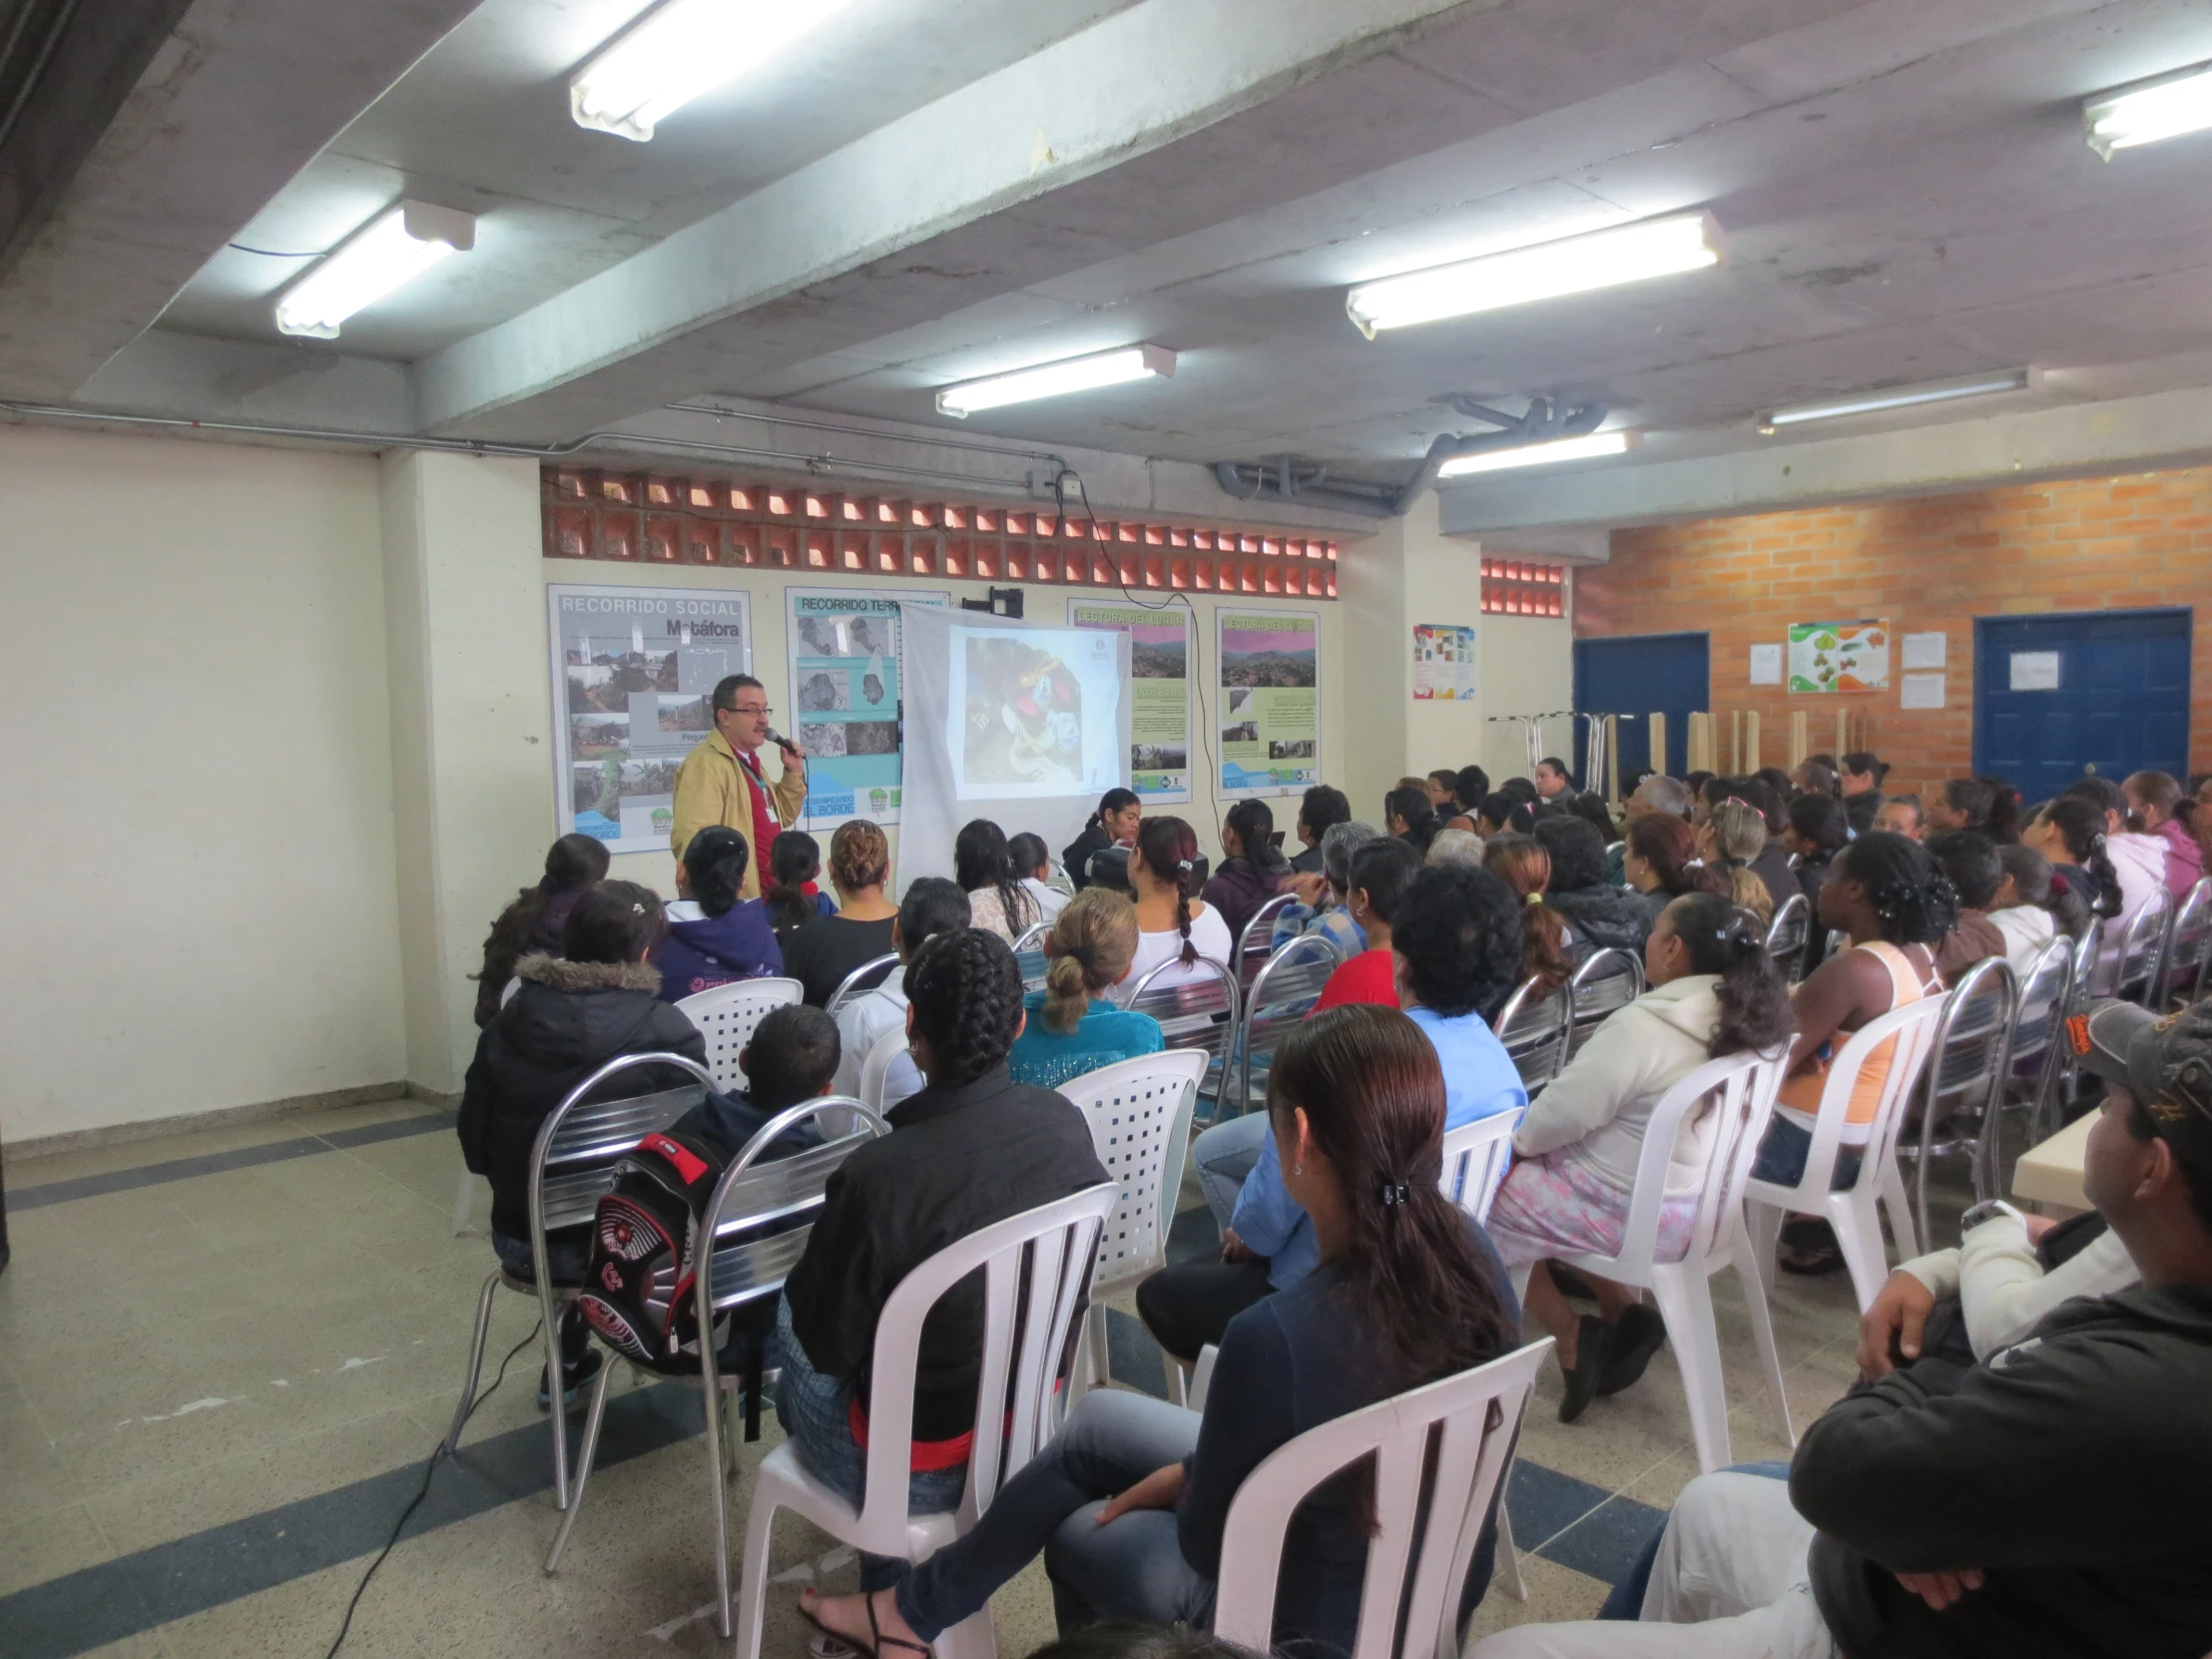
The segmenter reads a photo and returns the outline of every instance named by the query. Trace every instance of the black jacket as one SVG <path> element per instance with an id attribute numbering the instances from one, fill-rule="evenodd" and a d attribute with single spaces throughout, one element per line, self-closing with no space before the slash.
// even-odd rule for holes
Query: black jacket
<path id="1" fill-rule="evenodd" d="M 1260 906 L 1279 893 L 1292 870 L 1277 849 L 1270 848 L 1265 862 L 1243 855 L 1228 858 L 1204 885 L 1200 896 L 1204 902 L 1221 910 L 1233 940 L 1240 940 L 1246 925 Z"/>
<path id="2" fill-rule="evenodd" d="M 1325 873 L 1323 848 L 1318 843 L 1301 851 L 1289 860 L 1291 871 L 1298 873 Z"/>
<path id="3" fill-rule="evenodd" d="M 1807 1433 L 1792 1464 L 1792 1502 L 1819 1531 L 1810 1556 L 1812 1593 L 1848 1659 L 2037 1659 L 2099 1654 L 2138 1659 L 2199 1659 L 2212 1645 L 2212 1287 L 2139 1289 L 2063 1303 L 2025 1339 L 1969 1369 L 1933 1359 L 1894 1374 L 1832 1407 Z M 1898 1584 L 1893 1573 L 1979 1568 L 1984 1583 L 1940 1614 Z"/>
<path id="4" fill-rule="evenodd" d="M 705 1038 L 673 1004 L 660 1000 L 661 973 L 649 963 L 585 964 L 532 954 L 516 964 L 521 990 L 482 1032 L 465 1080 L 457 1127 L 468 1169 L 489 1178 L 493 1191 L 493 1231 L 523 1240 L 529 1237 L 528 1163 L 538 1130 L 570 1090 L 606 1061 L 627 1053 L 669 1051 L 706 1064 Z M 613 1099 L 697 1084 L 691 1075 L 665 1066 L 623 1072 L 606 1084 L 606 1098 Z"/>
<path id="5" fill-rule="evenodd" d="M 1790 852 L 1778 839 L 1770 837 L 1757 858 L 1747 866 L 1761 878 L 1768 890 L 1772 907 L 1777 911 L 1792 897 L 1798 896 L 1800 889 L 1797 873 L 1790 865 Z"/>
<path id="6" fill-rule="evenodd" d="M 1886 799 L 1880 790 L 1872 790 L 1842 797 L 1849 825 L 1856 833 L 1866 833 L 1872 830 L 1876 816 Z"/>
<path id="7" fill-rule="evenodd" d="M 1063 867 L 1073 885 L 1079 890 L 1089 884 L 1087 863 L 1092 854 L 1112 844 L 1112 838 L 1101 822 L 1094 819 L 1062 852 Z"/>
<path id="8" fill-rule="evenodd" d="M 1569 891 L 1545 893 L 1543 900 L 1574 930 L 1579 948 L 1573 952 L 1577 963 L 1595 950 L 1616 947 L 1640 953 L 1652 927 L 1652 912 L 1640 892 L 1606 884 Z"/>
<path id="9" fill-rule="evenodd" d="M 1801 855 L 1801 860 L 1794 872 L 1798 887 L 1806 898 L 1809 910 L 1809 936 L 1802 974 L 1808 975 L 1825 959 L 1828 929 L 1820 918 L 1820 891 L 1834 873 L 1834 854 L 1808 854 Z"/>
<path id="10" fill-rule="evenodd" d="M 819 1374 L 851 1381 L 864 1403 L 878 1318 L 893 1290 L 908 1273 L 939 1250 L 989 1225 L 1109 1180 L 1081 1111 L 1054 1091 L 1013 1083 L 1004 1064 L 956 1090 L 927 1087 L 885 1113 L 894 1133 L 860 1148 L 832 1176 L 804 1256 L 785 1284 L 794 1333 Z M 925 1441 L 952 1438 L 973 1428 L 982 1340 L 984 1279 L 979 1271 L 942 1298 L 924 1321 L 914 1406 L 914 1436 Z"/>

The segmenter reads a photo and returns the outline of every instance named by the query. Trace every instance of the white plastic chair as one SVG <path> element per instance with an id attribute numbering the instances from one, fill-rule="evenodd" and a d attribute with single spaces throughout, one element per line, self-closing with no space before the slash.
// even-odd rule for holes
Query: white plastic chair
<path id="1" fill-rule="evenodd" d="M 1485 1223 L 1495 1194 L 1510 1162 L 1512 1136 L 1523 1114 L 1515 1110 L 1493 1113 L 1456 1128 L 1447 1129 L 1443 1134 L 1441 1188 L 1445 1196 L 1470 1214 L 1479 1223 Z"/>
<path id="2" fill-rule="evenodd" d="M 714 1241 L 706 1270 L 694 1279 L 694 1312 L 700 1332 L 712 1334 L 719 1319 L 774 1299 L 803 1256 L 830 1177 L 859 1146 L 890 1132 L 880 1118 L 849 1097 L 825 1096 L 792 1107 L 763 1126 L 725 1170 L 699 1220 L 699 1234 Z M 744 1385 L 744 1378 L 720 1373 L 713 1341 L 704 1340 L 695 1377 L 677 1379 L 699 1387 L 705 1406 L 715 1539 L 719 1632 L 727 1639 L 732 1632 L 726 1483 L 734 1471 L 735 1444 L 726 1414 L 731 1397 Z M 668 1380 L 668 1373 L 641 1367 L 611 1349 L 593 1387 L 579 1458 L 575 1491 L 542 1569 L 553 1576 L 581 1510 L 594 1465 L 608 1396 L 618 1362 L 641 1379 Z M 817 1121 L 822 1142 L 773 1161 L 766 1153 L 782 1136 Z"/>
<path id="3" fill-rule="evenodd" d="M 894 950 L 865 961 L 844 976 L 826 1004 L 825 1011 L 833 1019 L 852 1001 L 881 985 L 897 967 L 900 958 Z"/>
<path id="4" fill-rule="evenodd" d="M 1238 1068 L 1237 1109 L 1240 1116 L 1265 1101 L 1269 1059 L 1284 1033 L 1298 1025 L 1311 1013 L 1330 977 L 1344 959 L 1338 946 L 1323 934 L 1306 932 L 1286 942 L 1251 979 L 1243 998 L 1234 1047 Z"/>
<path id="5" fill-rule="evenodd" d="M 789 1442 L 768 1453 L 756 1477 L 745 1543 L 737 1651 L 742 1659 L 759 1659 L 775 1518 L 788 1507 L 856 1551 L 918 1562 L 971 1527 L 1002 1485 L 1028 1461 L 1053 1431 L 1056 1371 L 1075 1312 L 1093 1270 L 1098 1238 L 1118 1199 L 1118 1188 L 1106 1182 L 980 1230 L 935 1254 L 906 1275 L 889 1297 L 878 1320 L 870 1372 L 869 1426 L 863 1501 L 856 1507 L 808 1473 Z M 958 1509 L 910 1516 L 909 1485 L 915 1377 L 923 1319 L 947 1292 L 978 1269 L 986 1274 L 985 1320 L 978 1398 L 983 1405 Z M 941 1634 L 935 1647 L 943 1659 L 991 1659 L 996 1651 L 988 1608 Z"/>
<path id="6" fill-rule="evenodd" d="M 1850 1272 L 1861 1312 L 1868 1309 L 1889 1275 L 1879 1210 L 1886 1210 L 1904 1260 L 1919 1254 L 1918 1235 L 1895 1153 L 1909 1104 L 1920 1083 L 1945 1003 L 1941 996 L 1928 996 L 1882 1015 L 1848 1038 L 1826 1078 L 1803 1176 L 1795 1187 L 1750 1178 L 1746 1185 L 1747 1221 L 1762 1282 L 1771 1290 L 1775 1251 L 1784 1215 L 1793 1212 L 1822 1216 L 1832 1224 Z M 1897 1044 L 1867 1136 L 1857 1179 L 1848 1189 L 1831 1190 L 1852 1094 L 1860 1074 L 1876 1049 L 1894 1038 Z"/>
<path id="7" fill-rule="evenodd" d="M 1743 1196 L 1788 1063 L 1785 1054 L 1738 1054 L 1706 1062 L 1673 1085 L 1655 1105 L 1645 1134 L 1621 1248 L 1614 1255 L 1577 1254 L 1557 1258 L 1577 1270 L 1653 1292 L 1682 1376 L 1702 1472 L 1726 1467 L 1732 1459 L 1728 1399 L 1710 1289 L 1710 1277 L 1728 1267 L 1736 1269 L 1784 1442 L 1795 1445 L 1764 1284 L 1744 1232 Z M 1657 1260 L 1658 1235 L 1670 1162 L 1681 1133 L 1694 1122 L 1709 1118 L 1710 1151 L 1685 1252 L 1677 1260 Z M 1513 1274 L 1515 1293 L 1524 1297 L 1529 1271 L 1525 1266 Z"/>
<path id="8" fill-rule="evenodd" d="M 1213 1629 L 1216 1640 L 1262 1654 L 1272 1650 L 1276 1594 L 1286 1530 L 1301 1503 L 1318 1485 L 1362 1458 L 1374 1457 L 1378 1527 L 1370 1539 L 1353 1659 L 1458 1659 L 1457 1605 L 1483 1524 L 1506 1468 L 1528 1395 L 1552 1340 L 1545 1338 L 1488 1364 L 1322 1424 L 1279 1447 L 1245 1478 L 1231 1504 L 1224 1529 Z"/>
<path id="9" fill-rule="evenodd" d="M 885 1109 L 883 1103 L 888 1071 L 898 1057 L 907 1051 L 907 1036 L 902 1026 L 894 1026 L 875 1041 L 863 1059 L 855 1089 L 856 1096 L 868 1109 L 879 1113 Z"/>
<path id="10" fill-rule="evenodd" d="M 1106 1301 L 1166 1266 L 1166 1248 L 1183 1176 L 1198 1088 L 1207 1066 L 1205 1054 L 1187 1048 L 1134 1058 L 1085 1073 L 1059 1085 L 1058 1092 L 1085 1114 L 1099 1161 L 1118 1184 L 1118 1200 L 1101 1236 L 1083 1342 L 1069 1397 L 1110 1381 Z M 1181 1367 L 1170 1367 L 1174 1382 L 1181 1382 Z"/>
<path id="11" fill-rule="evenodd" d="M 676 1002 L 675 1007 L 689 1018 L 706 1038 L 708 1061 L 717 1089 L 727 1092 L 743 1090 L 747 1083 L 738 1059 L 762 1019 L 776 1007 L 803 1002 L 805 989 L 797 978 L 765 977 L 734 982 L 695 993 Z"/>

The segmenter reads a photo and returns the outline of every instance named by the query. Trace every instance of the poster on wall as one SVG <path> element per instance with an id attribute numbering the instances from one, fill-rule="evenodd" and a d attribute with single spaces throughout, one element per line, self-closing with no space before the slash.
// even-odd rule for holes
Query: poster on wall
<path id="1" fill-rule="evenodd" d="M 950 595 L 940 592 L 793 588 L 787 591 L 787 655 L 790 665 L 790 708 L 782 729 L 800 745 L 807 759 L 808 796 L 800 823 L 803 828 L 832 827 L 857 816 L 894 826 L 899 819 L 901 770 L 899 747 L 899 608 L 901 604 L 947 605 Z"/>
<path id="2" fill-rule="evenodd" d="M 1321 780 L 1318 678 L 1319 614 L 1311 611 L 1223 610 L 1216 612 L 1222 796 L 1236 798 L 1297 793 Z"/>
<path id="3" fill-rule="evenodd" d="M 744 591 L 553 585 L 547 588 L 560 830 L 599 837 L 615 852 L 666 850 L 673 826 L 673 792 L 676 772 L 691 749 L 712 734 L 712 689 L 726 675 L 751 672 L 750 611 Z"/>
<path id="4" fill-rule="evenodd" d="M 1413 626 L 1413 701 L 1471 701 L 1476 697 L 1475 668 L 1475 630 L 1472 626 L 1427 624 Z"/>
<path id="5" fill-rule="evenodd" d="M 1147 805 L 1188 802 L 1192 796 L 1193 777 L 1190 758 L 1192 722 L 1190 669 L 1193 621 L 1188 609 L 1090 603 L 1072 599 L 1068 603 L 1069 625 L 1130 634 L 1132 651 L 1131 787 Z"/>
<path id="6" fill-rule="evenodd" d="M 1790 624 L 1788 646 L 1788 690 L 1794 694 L 1866 694 L 1886 690 L 1890 682 L 1890 627 L 1885 620 Z"/>

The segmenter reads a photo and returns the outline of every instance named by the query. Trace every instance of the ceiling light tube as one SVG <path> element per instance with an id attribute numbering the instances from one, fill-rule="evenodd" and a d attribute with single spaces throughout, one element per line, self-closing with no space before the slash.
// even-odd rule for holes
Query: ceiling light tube
<path id="1" fill-rule="evenodd" d="M 1726 244 L 1718 223 L 1708 211 L 1655 219 L 1384 278 L 1355 286 L 1347 293 L 1347 313 L 1371 340 L 1378 331 L 1595 289 L 1713 266 L 1723 258 Z"/>
<path id="2" fill-rule="evenodd" d="M 1610 430 L 1582 436 L 1488 450 L 1447 460 L 1440 465 L 1437 476 L 1441 482 L 1484 472 L 1611 456 L 1630 452 L 1640 445 L 1641 433 L 1631 430 Z"/>
<path id="3" fill-rule="evenodd" d="M 2088 145 L 2108 162 L 2116 150 L 2132 148 L 2212 128 L 2212 65 L 2201 64 L 2093 96 L 2083 103 L 2083 117 Z"/>
<path id="4" fill-rule="evenodd" d="M 2038 383 L 2037 371 L 2030 365 L 1948 379 L 1879 389 L 1775 409 L 1759 420 L 1759 431 L 1770 434 L 1783 426 L 1901 409 L 1960 399 L 2030 389 Z"/>
<path id="5" fill-rule="evenodd" d="M 343 320 L 380 299 L 456 252 L 474 248 L 475 215 L 405 199 L 366 224 L 283 291 L 275 308 L 276 325 L 284 334 L 335 339 Z"/>
<path id="6" fill-rule="evenodd" d="M 1152 344 L 1140 344 L 1044 364 L 947 386 L 936 395 L 937 412 L 961 418 L 979 410 L 1154 377 L 1173 377 L 1177 353 Z"/>
<path id="7" fill-rule="evenodd" d="M 698 97 L 765 64 L 846 7 L 850 0 L 672 0 L 654 9 L 573 74 L 570 81 L 572 119 L 581 126 L 639 142 L 651 141 L 658 123 Z"/>

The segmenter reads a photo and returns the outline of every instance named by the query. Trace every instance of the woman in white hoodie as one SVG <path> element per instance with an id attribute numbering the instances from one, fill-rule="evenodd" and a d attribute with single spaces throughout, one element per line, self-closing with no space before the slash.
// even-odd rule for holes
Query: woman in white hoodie
<path id="1" fill-rule="evenodd" d="M 1617 1392 L 1635 1382 L 1666 1337 L 1662 1320 L 1622 1286 L 1593 1280 L 1601 1315 L 1578 1317 L 1562 1297 L 1545 1264 L 1555 1254 L 1611 1254 L 1621 1243 L 1651 1111 L 1670 1087 L 1710 1058 L 1747 1051 L 1770 1051 L 1787 1044 L 1796 1029 L 1787 987 L 1764 946 L 1762 926 L 1722 894 L 1694 893 L 1676 899 L 1659 917 L 1645 947 L 1648 991 L 1600 1025 L 1585 1046 L 1533 1101 L 1513 1138 L 1517 1160 L 1501 1184 L 1486 1227 L 1506 1267 L 1532 1264 L 1525 1306 L 1552 1333 L 1566 1383 L 1559 1419 L 1572 1422 L 1597 1394 Z M 1672 1151 L 1657 1243 L 1662 1258 L 1685 1249 L 1713 1140 L 1708 1114 L 1685 1124 Z"/>

